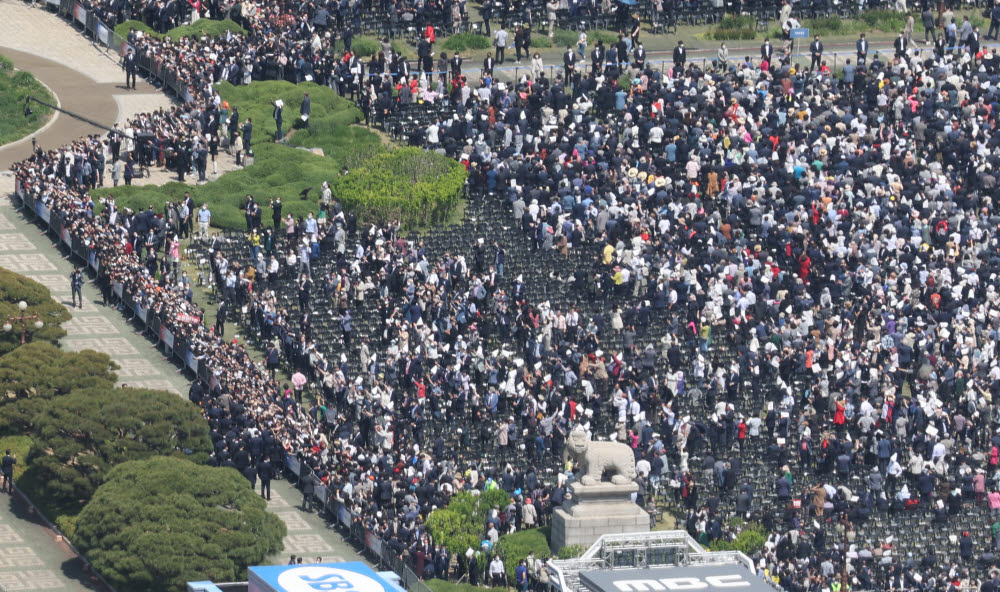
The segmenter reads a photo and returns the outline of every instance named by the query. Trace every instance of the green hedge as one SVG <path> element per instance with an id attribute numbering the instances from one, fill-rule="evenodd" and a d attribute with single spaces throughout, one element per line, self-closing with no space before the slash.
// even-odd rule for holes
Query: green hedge
<path id="1" fill-rule="evenodd" d="M 557 556 L 560 559 L 573 559 L 582 556 L 588 547 L 578 544 L 564 546 L 558 551 Z"/>
<path id="2" fill-rule="evenodd" d="M 763 527 L 758 523 L 749 523 L 740 531 L 735 540 L 723 540 L 713 541 L 709 546 L 711 551 L 739 551 L 751 557 L 755 555 L 764 545 L 767 539 L 767 534 Z"/>
<path id="3" fill-rule="evenodd" d="M 38 130 L 48 121 L 52 114 L 51 109 L 34 102 L 30 106 L 33 114 L 24 116 L 25 98 L 30 95 L 46 102 L 54 104 L 55 100 L 47 88 L 26 71 L 15 71 L 13 63 L 8 59 L 0 55 L 0 146 L 20 139 Z"/>
<path id="4" fill-rule="evenodd" d="M 246 34 L 246 30 L 232 20 L 223 20 L 201 19 L 192 25 L 182 25 L 169 30 L 165 35 L 155 32 L 151 27 L 140 21 L 134 20 L 128 20 L 116 26 L 114 30 L 121 38 L 126 38 L 132 28 L 157 38 L 169 37 L 174 40 L 184 37 L 197 36 L 219 37 L 225 35 L 227 31 L 237 34 Z"/>
<path id="5" fill-rule="evenodd" d="M 362 220 L 386 220 L 388 215 L 409 225 L 445 220 L 457 204 L 466 175 L 464 167 L 451 158 L 414 148 L 391 151 L 384 148 L 380 137 L 366 128 L 355 125 L 362 116 L 358 108 L 329 88 L 312 83 L 294 84 L 288 82 L 266 81 L 235 87 L 227 83 L 217 85 L 221 98 L 238 110 L 241 122 L 249 116 L 253 122 L 252 146 L 255 156 L 255 165 L 226 173 L 207 185 L 192 185 L 172 182 L 159 186 L 133 186 L 105 187 L 92 192 L 97 198 L 113 194 L 118 205 L 136 210 L 152 203 L 158 211 L 166 201 L 179 201 L 188 190 L 197 204 L 207 203 L 212 213 L 212 226 L 228 229 L 245 229 L 245 216 L 241 208 L 247 194 L 253 195 L 265 208 L 263 221 L 270 226 L 270 212 L 266 207 L 270 198 L 281 195 L 283 202 L 283 213 L 298 216 L 317 211 L 321 184 L 330 181 L 336 196 Z M 311 112 L 308 129 L 297 129 L 287 145 L 272 142 L 276 129 L 272 114 L 272 102 L 280 97 L 284 102 L 286 127 L 291 128 L 298 120 L 298 112 L 304 92 L 310 92 Z M 349 177 L 338 178 L 337 174 L 345 164 L 352 168 Z M 307 200 L 299 199 L 300 192 L 311 187 Z M 323 156 L 299 148 L 321 148 Z"/>
<path id="6" fill-rule="evenodd" d="M 467 174 L 464 166 L 456 161 L 418 148 L 409 147 L 377 154 L 360 168 L 352 169 L 348 175 L 337 178 L 332 185 L 335 195 L 339 196 L 344 206 L 355 211 L 359 218 L 381 222 L 397 219 L 422 226 L 444 222 L 458 203 Z"/>
<path id="7" fill-rule="evenodd" d="M 441 48 L 449 51 L 484 50 L 491 47 L 491 42 L 488 37 L 474 33 L 460 33 L 451 36 L 440 43 Z"/>
<path id="8" fill-rule="evenodd" d="M 722 41 L 731 40 L 750 40 L 756 38 L 756 19 L 751 16 L 726 16 L 714 27 L 709 31 L 708 38 Z"/>
<path id="9" fill-rule="evenodd" d="M 853 36 L 862 33 L 887 33 L 895 35 L 905 27 L 906 13 L 889 10 L 869 10 L 863 12 L 857 18 L 844 19 L 837 17 L 825 17 L 802 20 L 801 26 L 810 29 L 810 34 L 824 36 L 846 35 Z M 986 26 L 989 21 L 972 11 L 969 15 L 970 21 L 974 26 Z M 915 18 L 914 29 L 915 34 L 922 33 L 924 29 L 920 18 Z M 775 28 L 771 33 L 772 38 L 780 38 L 781 34 L 780 28 Z M 955 17 L 961 19 L 960 14 Z"/>
<path id="10" fill-rule="evenodd" d="M 136 20 L 127 20 L 115 26 L 114 31 L 118 35 L 125 40 L 132 29 L 143 32 L 144 34 L 159 37 L 160 35 L 154 31 L 152 27 L 148 26 L 144 22 Z"/>
<path id="11" fill-rule="evenodd" d="M 563 48 L 570 46 L 576 48 L 579 36 L 579 32 L 565 29 L 558 29 L 554 31 L 554 42 L 556 47 Z M 587 30 L 588 44 L 588 48 L 592 48 L 598 41 L 603 41 L 606 46 L 618 42 L 618 34 L 609 31 L 595 30 Z"/>
<path id="12" fill-rule="evenodd" d="M 357 56 L 364 57 L 369 57 L 376 54 L 381 50 L 382 46 L 380 41 L 373 37 L 363 36 L 354 39 L 352 42 L 352 49 Z"/>
<path id="13" fill-rule="evenodd" d="M 516 582 L 515 571 L 520 561 L 532 553 L 536 557 L 546 558 L 552 554 L 548 541 L 548 527 L 524 530 L 501 536 L 495 549 L 503 561 L 508 577 L 508 581 L 512 583 Z"/>
<path id="14" fill-rule="evenodd" d="M 426 524 L 436 543 L 446 548 L 455 556 L 465 553 L 467 549 L 478 550 L 486 532 L 486 519 L 491 509 L 496 507 L 502 510 L 510 501 L 510 495 L 500 489 L 486 490 L 479 495 L 463 491 L 453 496 L 446 507 L 433 510 L 428 517 Z M 486 560 L 486 555 L 479 555 L 480 564 Z"/>

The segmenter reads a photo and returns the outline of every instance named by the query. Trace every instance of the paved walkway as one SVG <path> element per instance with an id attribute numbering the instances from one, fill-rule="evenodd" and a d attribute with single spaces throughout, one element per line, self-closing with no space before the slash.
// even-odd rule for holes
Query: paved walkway
<path id="1" fill-rule="evenodd" d="M 100 305 L 100 292 L 88 281 L 83 288 L 83 308 L 71 308 L 73 318 L 62 326 L 68 331 L 61 344 L 64 348 L 75 351 L 89 349 L 106 353 L 119 365 L 118 385 L 167 390 L 186 396 L 190 380 L 114 308 Z M 25 275 L 50 288 L 54 299 L 70 308 L 72 301 L 68 278 L 75 262 L 68 259 L 38 225 L 24 217 L 11 199 L 4 197 L 0 199 L 0 266 Z M 272 483 L 272 499 L 268 505 L 288 526 L 284 552 L 269 559 L 268 563 L 285 563 L 289 554 L 335 561 L 363 560 L 335 529 L 331 528 L 316 514 L 300 510 L 301 494 L 285 480 Z M 4 559 L 6 531 L 15 529 L 20 535 L 10 537 L 12 547 L 52 573 L 46 585 L 54 589 L 76 590 L 85 588 L 78 571 L 62 568 L 68 553 L 38 526 L 14 512 L 21 505 L 12 503 L 9 508 L 0 502 L 0 583 L 7 591 L 36 589 L 28 587 L 10 587 L 4 577 L 28 579 L 14 564 L 10 569 L 18 573 L 7 577 Z M 13 191 L 13 177 L 8 171 L 0 174 L 0 196 L 9 196 Z M 30 539 L 30 546 L 20 543 Z"/>
<path id="2" fill-rule="evenodd" d="M 0 0 L 0 53 L 12 60 L 16 69 L 28 71 L 50 88 L 62 108 L 79 114 L 103 125 L 110 125 L 139 113 L 170 107 L 171 101 L 154 87 L 139 78 L 136 90 L 125 89 L 123 72 L 114 53 L 93 44 L 59 17 L 41 8 L 32 8 L 20 0 Z M 42 148 L 49 149 L 58 147 L 70 140 L 89 134 L 103 134 L 105 130 L 63 114 L 57 114 L 55 121 L 40 132 L 13 143 L 0 147 L 0 170 L 7 170 L 11 164 L 27 157 L 31 151 L 31 137 L 35 137 Z"/>
<path id="3" fill-rule="evenodd" d="M 100 590 L 93 575 L 85 574 L 82 560 L 74 554 L 66 543 L 44 524 L 28 505 L 18 498 L 5 498 L 0 503 L 0 587 L 7 592 L 41 590 L 51 590 L 71 592 L 77 591 Z"/>
<path id="4" fill-rule="evenodd" d="M 95 46 L 58 17 L 15 0 L 0 0 L 0 52 L 14 61 L 15 67 L 31 72 L 54 92 L 63 107 L 105 124 L 171 104 L 170 99 L 140 79 L 137 91 L 126 91 L 116 58 Z M 43 589 L 72 591 L 94 589 L 94 585 L 83 572 L 81 563 L 66 544 L 37 519 L 24 502 L 0 500 L 0 585 L 8 592 Z M 109 354 L 118 365 L 119 385 L 162 389 L 186 395 L 190 381 L 114 309 L 101 306 L 99 291 L 88 282 L 83 288 L 84 304 L 81 309 L 70 309 L 74 317 L 63 326 L 68 332 L 61 345 L 70 350 L 91 349 Z M 0 147 L 0 266 L 33 278 L 49 288 L 54 298 L 69 307 L 72 300 L 68 278 L 74 264 L 34 222 L 25 218 L 9 197 L 13 192 L 13 179 L 8 166 L 30 154 L 30 137 L 20 142 Z M 362 557 L 316 514 L 300 511 L 301 494 L 284 480 L 272 484 L 272 499 L 268 505 L 289 527 L 283 552 L 269 559 L 271 563 L 285 563 L 290 554 L 314 559 L 354 561 Z M 62 114 L 36 137 L 43 148 L 58 147 L 83 135 L 101 133 L 99 129 Z M 152 177 L 141 182 L 161 184 L 171 179 L 162 171 L 154 171 Z M 222 157 L 220 174 L 233 168 L 232 158 Z"/>

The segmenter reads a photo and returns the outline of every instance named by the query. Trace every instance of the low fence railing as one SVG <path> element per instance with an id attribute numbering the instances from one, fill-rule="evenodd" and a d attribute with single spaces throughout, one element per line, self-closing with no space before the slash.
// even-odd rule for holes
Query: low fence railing
<path id="1" fill-rule="evenodd" d="M 379 538 L 378 534 L 365 526 L 361 516 L 352 513 L 307 466 L 305 472 L 297 457 L 286 454 L 284 461 L 285 473 L 300 486 L 303 479 L 313 479 L 315 484 L 313 497 L 327 518 L 341 525 L 356 543 L 367 551 L 380 564 L 399 575 L 405 588 L 413 592 L 431 592 L 404 560 Z M 162 315 L 147 307 L 120 281 L 111 284 L 112 293 L 123 313 L 147 335 L 154 340 L 156 345 L 173 362 L 189 373 L 201 378 L 213 392 L 221 392 L 221 383 L 209 363 L 192 348 L 191 340 L 170 329 L 169 324 Z M 36 220 L 57 242 L 62 244 L 93 273 L 98 274 L 102 267 L 97 252 L 84 240 L 72 234 L 70 225 L 60 214 L 38 199 L 17 182 L 14 193 L 20 201 L 25 215 Z M 110 591 L 114 590 L 96 571 L 91 569 Z M 89 566 L 87 559 L 78 553 L 82 560 Z"/>

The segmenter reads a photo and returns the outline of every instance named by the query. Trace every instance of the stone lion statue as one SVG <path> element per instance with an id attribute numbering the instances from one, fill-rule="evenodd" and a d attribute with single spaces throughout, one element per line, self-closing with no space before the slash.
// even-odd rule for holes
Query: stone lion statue
<path id="1" fill-rule="evenodd" d="M 620 442 L 613 442 L 591 441 L 584 430 L 574 430 L 569 435 L 567 445 L 568 451 L 578 461 L 580 468 L 580 475 L 577 480 L 583 485 L 595 485 L 601 483 L 603 471 L 609 470 L 614 473 L 611 479 L 612 483 L 620 485 L 632 482 L 636 477 L 634 453 L 630 447 Z"/>

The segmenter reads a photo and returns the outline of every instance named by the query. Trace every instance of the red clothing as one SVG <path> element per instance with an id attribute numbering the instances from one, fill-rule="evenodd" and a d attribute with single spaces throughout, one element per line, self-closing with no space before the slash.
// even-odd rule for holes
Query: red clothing
<path id="1" fill-rule="evenodd" d="M 844 413 L 845 407 L 845 403 L 842 401 L 836 401 L 836 409 L 833 421 L 835 425 L 841 426 L 846 423 L 846 418 Z"/>
<path id="2" fill-rule="evenodd" d="M 811 259 L 806 255 L 802 255 L 799 259 L 799 274 L 804 282 L 808 279 L 811 263 Z"/>

